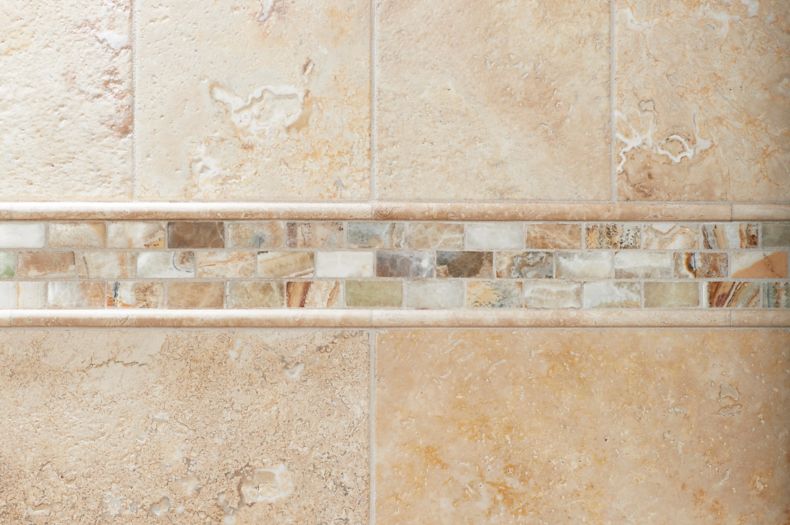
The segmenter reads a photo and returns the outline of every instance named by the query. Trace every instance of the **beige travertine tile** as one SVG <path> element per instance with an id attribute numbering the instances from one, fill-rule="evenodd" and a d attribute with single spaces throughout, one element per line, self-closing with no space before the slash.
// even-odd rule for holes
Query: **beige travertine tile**
<path id="1" fill-rule="evenodd" d="M 517 308 L 521 306 L 522 302 L 522 283 L 517 281 L 503 280 L 487 280 L 485 281 L 468 281 L 466 284 L 466 306 L 473 308 L 483 307 L 506 308 Z"/>
<path id="2" fill-rule="evenodd" d="M 575 308 L 580 308 L 582 305 L 582 284 L 568 281 L 546 280 L 537 280 L 535 281 L 527 281 L 523 283 L 524 299 L 524 306 L 527 308 L 550 308 L 554 309 Z"/>
<path id="3" fill-rule="evenodd" d="M 790 333 L 786 330 L 603 329 L 599 330 L 402 330 L 384 331 L 377 336 L 376 513 L 378 525 L 440 524 L 627 523 L 658 525 L 669 523 L 783 523 L 787 515 L 790 468 L 785 460 L 790 397 L 786 372 L 790 362 Z"/>
<path id="4" fill-rule="evenodd" d="M 345 282 L 345 295 L 346 305 L 350 307 L 401 307 L 403 299 L 403 284 L 399 281 L 358 281 L 350 280 Z"/>
<path id="5" fill-rule="evenodd" d="M 51 308 L 102 308 L 105 303 L 105 282 L 71 281 L 57 281 L 47 283 L 47 305 Z"/>
<path id="6" fill-rule="evenodd" d="M 137 198 L 153 200 L 328 200 L 368 198 L 369 190 L 369 32 L 370 4 L 364 0 L 306 1 L 237 0 L 201 6 L 181 0 L 150 0 L 138 3 L 135 9 L 139 31 L 136 53 L 138 60 L 136 106 Z"/>
<path id="7" fill-rule="evenodd" d="M 30 252 L 20 252 L 18 256 L 17 267 L 17 277 L 30 277 L 34 278 L 41 277 L 59 278 L 68 277 L 77 277 L 76 261 L 74 252 L 28 251 Z"/>
<path id="8" fill-rule="evenodd" d="M 601 199 L 609 197 L 609 5 L 605 1 L 568 0 L 553 3 L 534 0 L 494 4 L 472 3 L 461 7 L 454 1 L 419 2 L 400 0 L 379 0 L 377 5 L 377 180 L 379 196 L 390 199 L 423 199 L 427 196 L 443 199 Z"/>
<path id="9" fill-rule="evenodd" d="M 526 231 L 526 248 L 553 249 L 577 249 L 581 248 L 581 226 L 577 224 L 552 224 L 528 224 Z"/>
<path id="10" fill-rule="evenodd" d="M 202 278 L 220 277 L 233 278 L 243 278 L 252 277 L 256 271 L 256 254 L 252 252 L 232 251 L 201 251 L 196 253 L 196 257 L 197 277 Z"/>
<path id="11" fill-rule="evenodd" d="M 76 264 L 77 274 L 80 278 L 91 279 L 99 278 L 112 279 L 121 279 L 134 277 L 136 265 L 136 254 L 126 252 L 104 251 L 90 251 L 88 252 L 81 252 L 76 255 Z"/>
<path id="12" fill-rule="evenodd" d="M 413 249 L 427 249 L 460 250 L 464 248 L 464 224 L 432 222 L 430 223 L 408 223 L 406 233 L 406 247 Z"/>
<path id="13" fill-rule="evenodd" d="M 637 0 L 616 0 L 616 76 L 617 142 L 615 146 L 619 196 L 632 200 L 696 200 L 785 201 L 790 199 L 790 180 L 786 166 L 790 160 L 788 132 L 790 109 L 786 86 L 790 63 L 786 50 L 788 44 L 787 27 L 790 5 L 784 0 L 729 2 L 718 0 L 645 2 Z"/>
<path id="14" fill-rule="evenodd" d="M 107 224 L 107 246 L 113 248 L 144 248 L 149 249 L 164 248 L 166 243 L 165 224 L 160 222 L 111 222 Z"/>
<path id="15" fill-rule="evenodd" d="M 267 221 L 265 222 L 250 222 L 228 223 L 226 226 L 228 235 L 227 246 L 237 248 L 263 248 L 267 249 L 284 247 L 285 235 L 283 224 L 278 221 Z"/>
<path id="16" fill-rule="evenodd" d="M 644 226 L 643 231 L 643 248 L 648 249 L 695 249 L 699 248 L 699 226 L 695 226 L 671 223 L 652 223 Z"/>
<path id="17" fill-rule="evenodd" d="M 641 290 L 640 283 L 634 282 L 604 281 L 583 283 L 583 304 L 584 308 L 638 308 L 641 304 Z"/>
<path id="18" fill-rule="evenodd" d="M 131 89 L 130 0 L 66 0 L 55 2 L 40 0 L 4 0 L 0 6 L 0 25 L 3 29 L 3 39 L 0 43 L 0 69 L 3 73 L 3 89 L 0 98 L 0 126 L 4 135 L 0 167 L 3 178 L 0 200 L 128 200 L 132 189 L 131 134 L 132 128 Z"/>
<path id="19" fill-rule="evenodd" d="M 338 248 L 343 246 L 344 242 L 344 227 L 342 222 L 290 222 L 286 224 L 286 246 L 292 248 Z"/>
<path id="20" fill-rule="evenodd" d="M 645 307 L 652 308 L 673 308 L 694 307 L 699 306 L 700 298 L 700 284 L 692 282 L 646 282 L 644 285 L 644 299 Z"/>
<path id="21" fill-rule="evenodd" d="M 165 299 L 164 284 L 158 282 L 132 281 L 117 281 L 108 284 L 106 292 L 106 304 L 108 307 L 131 308 L 164 308 Z"/>
<path id="22" fill-rule="evenodd" d="M 82 248 L 88 247 L 99 248 L 105 246 L 106 226 L 104 223 L 80 222 L 72 222 L 70 223 L 50 223 L 48 227 L 47 241 L 47 245 L 51 247 Z"/>
<path id="23" fill-rule="evenodd" d="M 220 282 L 194 282 L 174 281 L 167 284 L 167 303 L 169 308 L 205 308 L 210 309 L 223 308 L 225 291 L 224 283 Z"/>
<path id="24" fill-rule="evenodd" d="M 0 337 L 0 412 L 5 422 L 0 429 L 0 523 L 122 523 L 136 525 L 156 523 L 368 523 L 368 428 L 369 378 L 368 335 L 362 332 L 337 331 L 225 330 L 5 330 Z"/>
<path id="25" fill-rule="evenodd" d="M 228 286 L 228 295 L 227 299 L 229 308 L 281 308 L 285 305 L 284 294 L 284 288 L 282 283 L 262 281 L 248 282 L 230 282 Z"/>

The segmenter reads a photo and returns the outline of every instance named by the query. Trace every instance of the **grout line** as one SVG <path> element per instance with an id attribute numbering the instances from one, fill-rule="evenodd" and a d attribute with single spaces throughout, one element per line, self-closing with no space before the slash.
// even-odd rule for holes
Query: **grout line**
<path id="1" fill-rule="evenodd" d="M 370 525 L 375 525 L 376 521 L 376 422 L 376 347 L 378 333 L 377 330 L 368 330 L 370 347 L 369 360 L 369 438 L 369 519 Z"/>
<path id="2" fill-rule="evenodd" d="M 369 200 L 373 201 L 377 200 L 377 157 L 376 153 L 377 149 L 377 114 L 376 110 L 377 100 L 377 69 L 376 65 L 377 51 L 376 39 L 377 31 L 376 0 L 370 0 L 370 54 L 369 59 L 370 85 L 369 83 L 370 95 L 370 140 L 369 144 L 370 148 L 370 173 Z"/>
<path id="3" fill-rule="evenodd" d="M 616 0 L 610 0 L 610 86 L 610 170 L 611 200 L 616 203 L 617 199 L 617 178 L 615 157 L 616 149 L 616 66 L 616 36 L 615 32 L 616 20 Z"/>

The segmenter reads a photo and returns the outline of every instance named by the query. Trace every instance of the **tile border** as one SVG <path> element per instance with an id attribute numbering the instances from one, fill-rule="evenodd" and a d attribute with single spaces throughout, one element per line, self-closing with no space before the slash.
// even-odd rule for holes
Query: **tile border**
<path id="1" fill-rule="evenodd" d="M 266 310 L 194 310 L 116 311 L 83 309 L 50 311 L 34 310 L 0 310 L 0 327 L 238 327 L 320 328 L 463 327 L 493 327 L 510 328 L 535 327 L 790 327 L 790 311 L 759 311 L 751 310 L 729 311 L 706 311 L 666 310 L 641 311 L 616 309 L 600 310 L 508 310 L 486 311 L 444 310 L 419 311 L 367 310 L 276 309 Z"/>
<path id="2" fill-rule="evenodd" d="M 0 220 L 184 220 L 207 219 L 242 220 L 270 219 L 289 220 L 395 220 L 524 221 L 552 220 L 565 221 L 703 221 L 757 220 L 770 221 L 790 220 L 790 204 L 680 203 L 625 202 L 611 203 L 554 202 L 332 202 L 144 202 L 0 202 Z"/>

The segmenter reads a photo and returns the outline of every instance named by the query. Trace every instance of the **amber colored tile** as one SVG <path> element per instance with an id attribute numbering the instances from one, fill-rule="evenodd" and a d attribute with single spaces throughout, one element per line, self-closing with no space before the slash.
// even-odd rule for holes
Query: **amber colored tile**
<path id="1" fill-rule="evenodd" d="M 787 53 L 786 20 L 790 12 L 785 0 L 729 2 L 670 0 L 658 2 L 635 0 L 616 0 L 616 156 L 619 196 L 629 200 L 696 200 L 785 201 L 790 199 L 787 168 L 790 157 L 787 132 L 790 103 L 783 89 L 790 63 Z"/>
<path id="2" fill-rule="evenodd" d="M 105 282 L 70 281 L 61 281 L 47 283 L 47 305 L 51 308 L 103 308 L 105 303 Z"/>
<path id="3" fill-rule="evenodd" d="M 93 279 L 97 278 L 108 279 L 121 279 L 134 277 L 136 269 L 136 254 L 127 252 L 105 251 L 90 251 L 76 253 L 76 261 L 77 273 L 80 278 Z"/>
<path id="4" fill-rule="evenodd" d="M 165 248 L 166 231 L 165 224 L 161 222 L 132 222 L 124 221 L 122 222 L 111 222 L 107 224 L 107 246 L 113 248 L 143 248 L 150 249 Z"/>
<path id="5" fill-rule="evenodd" d="M 644 285 L 644 295 L 645 307 L 652 308 L 672 308 L 695 307 L 699 306 L 700 298 L 700 284 L 693 282 L 646 282 Z"/>
<path id="6" fill-rule="evenodd" d="M 401 0 L 385 0 L 377 3 L 376 50 L 377 189 L 380 196 L 389 199 L 609 199 L 609 6 L 604 2 L 569 0 L 558 2 L 529 1 L 503 4 L 472 3 L 460 8 L 456 1 L 408 2 Z"/>
<path id="7" fill-rule="evenodd" d="M 256 524 L 367 523 L 369 511 L 369 335 L 360 331 L 116 329 L 45 329 L 7 330 L 0 333 L 0 409 L 4 422 L 0 431 L 2 522 L 6 523 L 103 523 Z"/>
<path id="8" fill-rule="evenodd" d="M 477 330 L 396 330 L 379 332 L 376 344 L 376 517 L 378 525 L 457 524 L 512 524 L 629 523 L 651 525 L 743 522 L 783 524 L 786 518 L 790 465 L 784 460 L 790 416 L 787 371 L 790 361 L 790 331 L 779 329 L 728 330 L 646 329 L 555 330 L 551 329 Z"/>
<path id="9" fill-rule="evenodd" d="M 499 252 L 495 253 L 496 277 L 499 278 L 509 279 L 526 278 L 549 278 L 553 277 L 553 271 L 554 257 L 552 253 L 539 251 L 529 251 L 527 252 Z"/>
<path id="10" fill-rule="evenodd" d="M 654 223 L 643 226 L 643 248 L 648 249 L 664 250 L 671 249 L 680 249 L 693 250 L 699 248 L 699 227 L 672 223 Z"/>
<path id="11" fill-rule="evenodd" d="M 307 308 L 329 308 L 339 306 L 341 298 L 341 288 L 340 281 L 334 280 L 328 281 L 310 281 L 286 282 L 286 303 L 288 307 Z"/>
<path id="12" fill-rule="evenodd" d="M 548 224 L 528 224 L 526 227 L 526 247 L 532 249 L 581 249 L 581 226 L 578 224 Z"/>
<path id="13" fill-rule="evenodd" d="M 640 248 L 640 240 L 641 228 L 639 225 L 623 224 L 593 224 L 586 226 L 585 233 L 585 244 L 587 249 L 599 249 L 603 248 L 616 249 Z"/>
<path id="14" fill-rule="evenodd" d="M 281 308 L 285 305 L 283 284 L 278 282 L 256 281 L 234 281 L 229 283 L 228 288 L 228 308 Z"/>
<path id="15" fill-rule="evenodd" d="M 133 281 L 117 281 L 108 283 L 106 298 L 106 304 L 108 307 L 129 308 L 164 308 L 165 298 L 164 284 L 157 282 Z"/>
<path id="16" fill-rule="evenodd" d="M 316 0 L 308 2 L 287 2 L 264 0 L 217 4 L 208 9 L 195 9 L 194 4 L 177 0 L 162 0 L 155 4 L 136 5 L 135 25 L 138 30 L 136 53 L 135 133 L 138 180 L 137 195 L 142 200 L 312 201 L 349 199 L 362 200 L 369 197 L 370 151 L 370 4 L 365 0 Z"/>
<path id="17" fill-rule="evenodd" d="M 432 254 L 423 252 L 384 252 L 380 251 L 376 253 L 376 276 L 381 277 L 427 278 L 434 276 L 434 260 Z"/>
<path id="18" fill-rule="evenodd" d="M 344 228 L 342 223 L 338 222 L 289 222 L 286 226 L 286 243 L 288 248 L 338 248 L 344 246 Z"/>
<path id="19" fill-rule="evenodd" d="M 466 284 L 466 306 L 474 308 L 481 307 L 506 308 L 520 308 L 522 301 L 522 282 L 502 280 L 500 281 L 468 281 Z"/>
<path id="20" fill-rule="evenodd" d="M 786 222 L 771 222 L 762 224 L 762 246 L 767 248 L 772 247 L 790 247 L 790 223 Z"/>
<path id="21" fill-rule="evenodd" d="M 713 281 L 705 283 L 707 300 L 707 306 L 712 307 L 759 307 L 761 302 L 760 283 L 754 282 L 739 282 Z"/>
<path id="22" fill-rule="evenodd" d="M 437 277 L 464 277 L 468 278 L 472 277 L 489 278 L 493 277 L 493 254 L 489 252 L 462 251 L 458 252 L 438 251 L 436 254 L 436 269 Z"/>
<path id="23" fill-rule="evenodd" d="M 31 252 L 20 252 L 18 255 L 17 270 L 17 276 L 22 278 L 29 277 L 77 277 L 75 256 L 74 252 L 29 251 Z"/>
<path id="24" fill-rule="evenodd" d="M 22 0 L 3 0 L 0 17 L 3 33 L 0 55 L 3 90 L 0 124 L 4 134 L 0 167 L 3 183 L 0 189 L 0 201 L 108 201 L 129 200 L 132 192 L 132 47 L 131 0 L 65 0 L 54 2 Z"/>
<path id="25" fill-rule="evenodd" d="M 350 307 L 365 307 L 369 308 L 382 307 L 401 307 L 403 300 L 403 285 L 401 281 L 354 281 L 350 280 L 345 282 L 345 297 L 346 305 Z"/>
<path id="26" fill-rule="evenodd" d="M 253 252 L 231 251 L 201 251 L 196 253 L 197 278 L 225 277 L 230 278 L 243 278 L 255 276 L 256 268 L 256 254 Z"/>
<path id="27" fill-rule="evenodd" d="M 444 250 L 462 250 L 464 246 L 464 225 L 453 223 L 430 222 L 428 223 L 408 223 L 406 228 L 406 247 L 419 250 L 437 249 Z"/>
<path id="28" fill-rule="evenodd" d="M 537 280 L 523 282 L 523 293 L 524 299 L 523 303 L 526 308 L 543 309 L 553 309 L 580 308 L 582 305 L 582 287 L 581 283 L 567 281 L 549 280 Z"/>
<path id="29" fill-rule="evenodd" d="M 749 251 L 751 252 L 736 252 L 732 254 L 730 260 L 731 276 L 741 278 L 788 278 L 788 253 L 783 251 L 775 252 Z"/>
<path id="30" fill-rule="evenodd" d="M 754 223 L 727 223 L 723 224 L 707 224 L 702 226 L 703 242 L 703 248 L 708 249 L 751 248 L 755 248 L 758 246 L 759 230 L 759 225 Z"/>
<path id="31" fill-rule="evenodd" d="M 180 222 L 172 222 L 168 223 L 168 248 L 223 248 L 225 245 L 224 230 L 224 223 L 215 221 L 213 222 Z"/>
<path id="32" fill-rule="evenodd" d="M 257 272 L 258 276 L 270 278 L 291 277 L 310 277 L 314 275 L 315 267 L 314 254 L 311 252 L 259 252 L 257 255 Z"/>
<path id="33" fill-rule="evenodd" d="M 48 226 L 47 241 L 47 245 L 51 247 L 66 248 L 99 248 L 105 246 L 106 230 L 106 226 L 104 223 L 84 222 L 71 222 L 69 223 L 50 223 Z"/>
<path id="34" fill-rule="evenodd" d="M 676 277 L 696 278 L 711 278 L 724 277 L 728 275 L 728 258 L 726 253 L 691 252 L 673 254 L 674 260 L 674 272 Z"/>
<path id="35" fill-rule="evenodd" d="M 224 283 L 220 282 L 186 282 L 177 281 L 168 283 L 167 288 L 167 303 L 169 308 L 183 308 L 187 309 L 200 308 L 222 308 L 224 303 Z"/>
<path id="36" fill-rule="evenodd" d="M 351 248 L 403 248 L 405 244 L 406 226 L 402 223 L 370 222 L 349 222 L 347 230 L 347 246 Z"/>
<path id="37" fill-rule="evenodd" d="M 226 223 L 227 236 L 226 245 L 232 248 L 259 248 L 268 249 L 285 247 L 285 230 L 282 222 L 276 221 L 268 221 L 256 222 L 244 221 L 246 222 Z"/>
<path id="38" fill-rule="evenodd" d="M 790 308 L 790 282 L 770 282 L 763 284 L 764 291 L 763 298 L 763 306 L 769 308 Z"/>

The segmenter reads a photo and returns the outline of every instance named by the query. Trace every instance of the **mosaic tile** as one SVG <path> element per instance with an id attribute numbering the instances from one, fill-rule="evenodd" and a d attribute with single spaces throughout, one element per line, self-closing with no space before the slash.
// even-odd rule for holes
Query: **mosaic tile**
<path id="1" fill-rule="evenodd" d="M 141 248 L 150 249 L 165 248 L 166 244 L 166 231 L 165 224 L 160 222 L 111 222 L 107 224 L 107 246 L 111 248 Z"/>
<path id="2" fill-rule="evenodd" d="M 257 272 L 258 276 L 268 278 L 299 277 L 310 277 L 314 275 L 315 269 L 314 254 L 311 252 L 259 252 L 257 255 Z"/>
<path id="3" fill-rule="evenodd" d="M 727 224 L 707 224 L 702 226 L 703 242 L 703 248 L 708 249 L 749 248 L 754 248 L 758 246 L 759 228 L 758 224 L 725 223 Z"/>
<path id="4" fill-rule="evenodd" d="M 17 256 L 16 253 L 3 251 L 4 252 L 0 252 L 0 279 L 10 279 L 14 277 L 16 273 Z"/>
<path id="5" fill-rule="evenodd" d="M 228 308 L 284 308 L 285 302 L 284 287 L 282 283 L 261 281 L 250 282 L 240 281 L 228 282 L 228 289 L 227 304 Z"/>
<path id="6" fill-rule="evenodd" d="M 341 299 L 341 283 L 335 280 L 333 281 L 310 281 L 288 282 L 286 285 L 286 301 L 288 307 L 323 308 L 328 308 L 339 306 Z"/>
<path id="7" fill-rule="evenodd" d="M 348 223 L 347 234 L 347 246 L 351 248 L 403 248 L 405 244 L 406 228 L 405 224 L 401 223 L 370 222 L 370 223 L 357 222 Z"/>
<path id="8" fill-rule="evenodd" d="M 171 251 L 153 251 L 140 253 L 137 258 L 137 276 L 144 278 L 195 278 L 195 257 L 194 252 L 188 251 L 183 252 Z"/>
<path id="9" fill-rule="evenodd" d="M 105 301 L 105 282 L 90 282 L 82 281 L 78 282 L 61 281 L 47 283 L 47 305 L 51 308 L 103 308 Z"/>
<path id="10" fill-rule="evenodd" d="M 581 249 L 581 226 L 577 224 L 529 224 L 526 228 L 526 247 L 533 249 Z"/>
<path id="11" fill-rule="evenodd" d="M 761 287 L 759 283 L 751 282 L 740 282 L 712 281 L 706 283 L 707 305 L 711 307 L 745 307 L 752 308 L 760 306 L 760 291 Z"/>
<path id="12" fill-rule="evenodd" d="M 16 221 L 14 222 L 0 222 L 0 248 L 39 248 L 44 247 L 46 240 L 46 224 L 42 223 L 32 223 Z"/>
<path id="13" fill-rule="evenodd" d="M 257 262 L 256 254 L 252 252 L 228 251 L 201 251 L 196 253 L 197 278 L 211 278 L 218 277 L 233 278 L 248 278 L 255 275 Z"/>
<path id="14" fill-rule="evenodd" d="M 282 222 L 276 221 L 264 221 L 262 222 L 248 222 L 226 223 L 227 236 L 226 245 L 231 248 L 258 248 L 267 249 L 280 248 L 285 245 L 285 230 Z"/>
<path id="15" fill-rule="evenodd" d="M 466 287 L 466 306 L 474 308 L 479 307 L 510 308 L 517 308 L 521 306 L 522 300 L 522 283 L 515 281 L 468 281 Z"/>
<path id="16" fill-rule="evenodd" d="M 558 309 L 571 308 L 581 308 L 582 304 L 582 287 L 581 283 L 562 281 L 539 280 L 537 281 L 525 281 L 523 284 L 523 303 L 525 307 L 530 308 Z"/>
<path id="17" fill-rule="evenodd" d="M 406 247 L 410 249 L 415 249 L 462 250 L 464 247 L 464 225 L 452 223 L 408 223 L 406 227 Z"/>
<path id="18" fill-rule="evenodd" d="M 434 277 L 434 262 L 432 254 L 423 252 L 384 252 L 380 251 L 376 253 L 376 276 L 381 277 L 427 278 Z"/>
<path id="19" fill-rule="evenodd" d="M 529 278 L 549 278 L 553 277 L 554 256 L 551 252 L 531 251 L 526 252 L 498 252 L 495 254 L 496 272 L 496 277 L 506 279 Z"/>
<path id="20" fill-rule="evenodd" d="M 741 278 L 788 278 L 788 253 L 783 251 L 779 252 L 772 252 L 752 251 L 750 252 L 737 252 L 733 253 L 730 259 L 730 266 L 731 276 Z"/>
<path id="21" fill-rule="evenodd" d="M 0 299 L 9 308 L 32 309 L 39 309 L 47 307 L 47 283 L 40 281 L 18 281 L 16 282 L 0 282 L 3 289 L 4 298 Z"/>
<path id="22" fill-rule="evenodd" d="M 771 222 L 762 224 L 762 246 L 766 248 L 779 247 L 790 247 L 790 222 Z"/>
<path id="23" fill-rule="evenodd" d="M 170 222 L 168 225 L 168 248 L 224 248 L 225 244 L 224 231 L 224 222 Z"/>
<path id="24" fill-rule="evenodd" d="M 437 277 L 463 277 L 468 278 L 472 277 L 487 278 L 493 277 L 493 254 L 489 252 L 483 252 L 463 251 L 459 252 L 439 251 L 436 254 L 436 271 Z"/>
<path id="25" fill-rule="evenodd" d="M 668 278 L 672 276 L 673 272 L 673 257 L 671 253 L 667 252 L 627 251 L 617 252 L 614 256 L 614 271 L 615 278 Z"/>
<path id="26" fill-rule="evenodd" d="M 17 276 L 23 278 L 39 277 L 58 278 L 64 278 L 77 277 L 76 262 L 74 252 L 61 252 L 32 251 L 28 252 L 19 252 L 17 266 Z"/>
<path id="27" fill-rule="evenodd" d="M 671 249 L 691 250 L 699 248 L 699 227 L 669 223 L 654 223 L 643 226 L 643 248 L 648 249 L 664 250 Z"/>
<path id="28" fill-rule="evenodd" d="M 188 309 L 197 308 L 222 308 L 224 304 L 224 284 L 220 282 L 181 282 L 176 281 L 167 283 L 167 299 L 168 307 L 173 308 L 184 308 Z"/>
<path id="29" fill-rule="evenodd" d="M 165 295 L 164 284 L 157 282 L 133 281 L 115 281 L 108 284 L 106 292 L 106 307 L 129 308 L 163 308 L 165 305 Z"/>
<path id="30" fill-rule="evenodd" d="M 555 254 L 556 264 L 556 277 L 566 279 L 596 279 L 611 278 L 613 275 L 613 254 L 608 252 L 569 252 Z"/>
<path id="31" fill-rule="evenodd" d="M 583 283 L 583 306 L 586 308 L 635 308 L 641 306 L 641 299 L 640 284 L 632 282 L 602 281 L 596 282 Z"/>
<path id="32" fill-rule="evenodd" d="M 726 253 L 687 252 L 674 254 L 675 277 L 698 278 L 709 278 L 724 277 L 728 275 L 728 258 Z"/>
<path id="33" fill-rule="evenodd" d="M 368 308 L 391 307 L 401 307 L 403 300 L 403 284 L 399 281 L 358 281 L 350 280 L 345 282 L 345 297 L 346 305 L 350 307 L 363 307 Z"/>
<path id="34" fill-rule="evenodd" d="M 309 222 L 299 223 L 289 222 L 286 226 L 287 238 L 286 245 L 290 248 L 321 248 L 321 249 L 342 247 L 344 244 L 344 236 L 345 236 L 343 224 L 339 222 Z"/>
<path id="35" fill-rule="evenodd" d="M 410 308 L 425 309 L 446 309 L 459 308 L 464 306 L 464 284 L 460 281 L 455 280 L 451 281 L 443 280 L 424 280 L 422 281 L 406 281 L 405 286 L 406 302 L 406 306 Z"/>
<path id="36" fill-rule="evenodd" d="M 686 282 L 646 282 L 644 285 L 644 291 L 645 307 L 652 308 L 674 308 L 695 307 L 699 306 L 700 298 L 700 286 L 698 283 Z"/>
<path id="37" fill-rule="evenodd" d="M 78 277 L 86 279 L 122 279 L 134 277 L 136 269 L 136 254 L 123 252 L 101 251 L 85 251 L 77 253 L 75 260 Z"/>
<path id="38" fill-rule="evenodd" d="M 790 283 L 786 282 L 776 282 L 772 283 L 764 283 L 763 306 L 769 308 L 790 308 Z"/>
<path id="39" fill-rule="evenodd" d="M 619 249 L 640 248 L 640 242 L 641 228 L 639 225 L 607 224 L 594 224 L 586 226 L 585 233 L 585 244 L 587 249 L 595 249 L 608 248 Z"/>
<path id="40" fill-rule="evenodd" d="M 366 252 L 344 251 L 330 252 L 320 251 L 315 253 L 315 273 L 316 277 L 374 277 L 375 257 L 373 252 Z"/>
<path id="41" fill-rule="evenodd" d="M 470 250 L 481 250 L 485 251 L 498 250 L 516 250 L 524 248 L 524 225 L 519 223 L 488 222 L 490 223 L 471 223 L 465 225 L 465 249 Z"/>
<path id="42" fill-rule="evenodd" d="M 105 223 L 77 222 L 71 223 L 51 223 L 48 225 L 47 240 L 47 245 L 51 247 L 74 248 L 100 248 L 105 245 L 106 231 Z"/>

